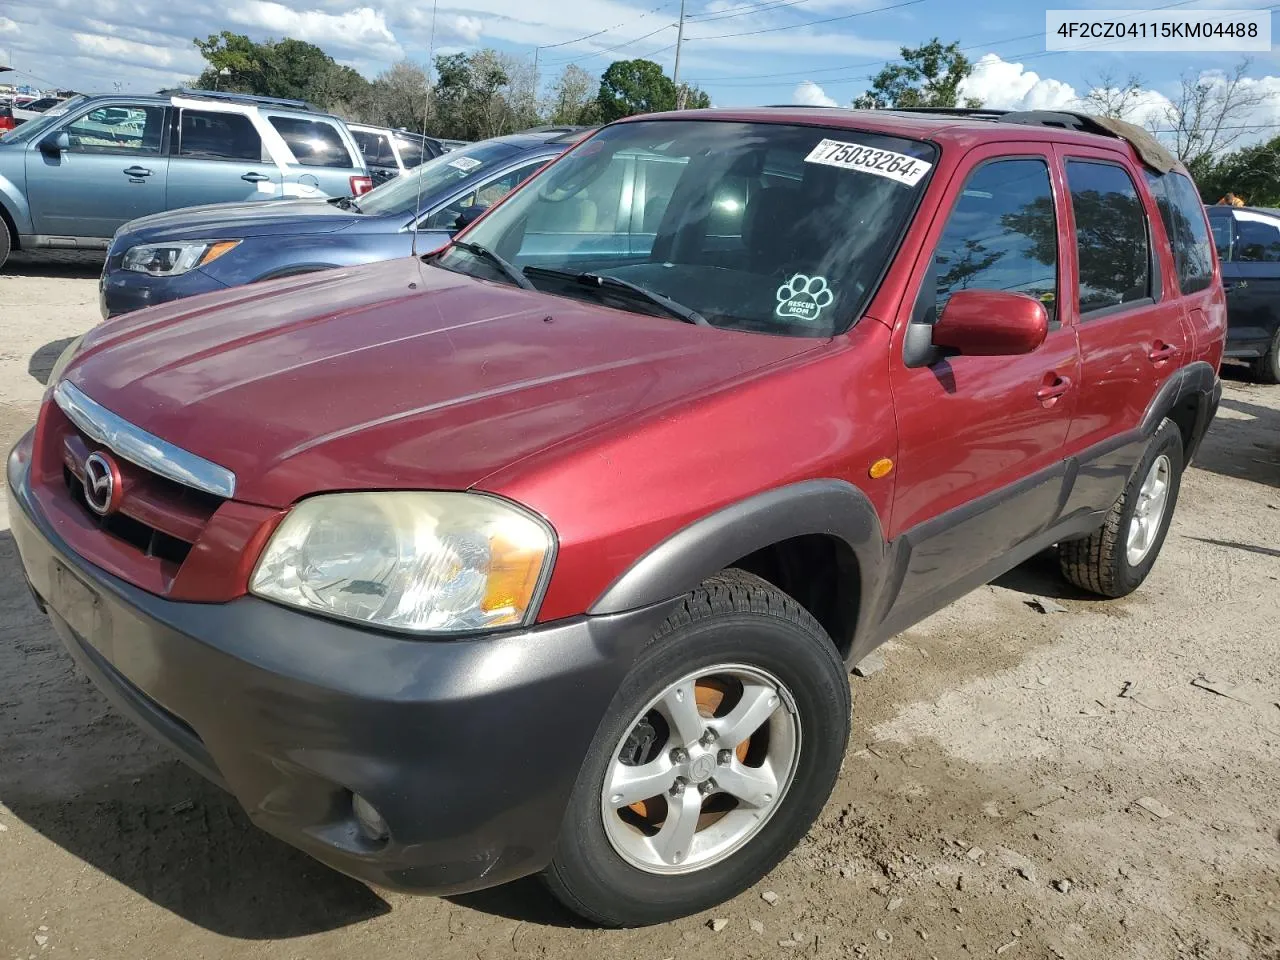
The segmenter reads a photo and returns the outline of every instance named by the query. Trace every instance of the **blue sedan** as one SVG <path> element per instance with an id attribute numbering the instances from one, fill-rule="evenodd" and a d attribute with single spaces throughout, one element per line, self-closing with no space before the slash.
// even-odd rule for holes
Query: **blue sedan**
<path id="1" fill-rule="evenodd" d="M 357 198 L 287 200 L 197 206 L 144 217 L 125 224 L 112 240 L 99 286 L 103 318 L 170 301 L 268 279 L 410 255 L 416 223 L 418 250 L 428 251 L 443 245 L 460 225 L 504 196 L 579 139 L 582 133 L 561 130 L 494 138 L 450 152 L 388 182 Z"/>

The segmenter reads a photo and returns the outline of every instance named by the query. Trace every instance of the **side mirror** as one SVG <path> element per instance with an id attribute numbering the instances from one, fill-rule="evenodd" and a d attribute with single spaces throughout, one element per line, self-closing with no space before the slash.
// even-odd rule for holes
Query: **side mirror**
<path id="1" fill-rule="evenodd" d="M 59 131 L 46 136 L 39 144 L 39 148 L 42 153 L 55 156 L 70 149 L 70 143 L 68 134 L 64 131 Z"/>
<path id="2" fill-rule="evenodd" d="M 932 328 L 932 344 L 949 352 L 973 356 L 1003 356 L 1028 354 L 1037 349 L 1046 339 L 1048 331 L 1048 316 L 1042 303 L 1028 295 L 1004 291 L 964 289 L 952 295 Z"/>
<path id="3" fill-rule="evenodd" d="M 461 231 L 478 219 L 485 213 L 488 208 L 484 206 L 477 205 L 474 205 L 463 208 L 455 220 L 454 227 L 455 231 Z"/>

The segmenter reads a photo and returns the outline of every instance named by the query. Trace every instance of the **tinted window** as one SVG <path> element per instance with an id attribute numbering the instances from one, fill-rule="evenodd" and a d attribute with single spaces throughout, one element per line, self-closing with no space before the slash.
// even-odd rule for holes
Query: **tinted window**
<path id="1" fill-rule="evenodd" d="M 1233 259 L 1232 243 L 1233 235 L 1232 220 L 1229 216 L 1210 216 L 1210 226 L 1212 231 L 1213 239 L 1220 260 L 1225 262 Z"/>
<path id="2" fill-rule="evenodd" d="M 1237 236 L 1234 253 L 1234 260 L 1238 262 L 1280 262 L 1280 221 L 1264 215 L 1250 212 L 1237 211 L 1233 215 L 1236 221 Z"/>
<path id="3" fill-rule="evenodd" d="M 368 131 L 352 130 L 352 135 L 361 151 L 367 164 L 371 165 L 395 167 L 396 163 L 391 151 L 388 139 L 385 135 Z"/>
<path id="4" fill-rule="evenodd" d="M 479 182 L 498 166 L 503 165 L 517 152 L 516 148 L 500 141 L 491 141 L 464 148 L 423 164 L 411 174 L 406 172 L 360 197 L 358 202 L 362 211 L 373 214 L 412 213 L 420 198 L 424 206 L 445 198 L 441 193 L 461 187 L 469 178 Z"/>
<path id="5" fill-rule="evenodd" d="M 70 123 L 66 128 L 72 152 L 120 154 L 159 154 L 163 130 L 164 108 L 160 106 L 111 105 L 98 108 Z"/>
<path id="6" fill-rule="evenodd" d="M 200 111 L 184 109 L 181 116 L 179 144 L 175 155 L 192 159 L 258 161 L 264 159 L 261 139 L 250 118 L 240 114 Z"/>
<path id="7" fill-rule="evenodd" d="M 544 161 L 539 161 L 519 168 L 480 186 L 476 190 L 434 213 L 424 220 L 421 225 L 421 229 L 452 229 L 459 214 L 466 208 L 475 206 L 487 208 L 502 199 L 541 167 Z"/>
<path id="8" fill-rule="evenodd" d="M 300 165 L 343 168 L 351 168 L 355 165 L 337 128 L 327 121 L 291 117 L 271 116 L 268 121 L 279 132 L 295 158 Z"/>
<path id="9" fill-rule="evenodd" d="M 1196 189 L 1189 179 L 1177 173 L 1160 176 L 1147 170 L 1146 179 L 1155 199 L 1173 251 L 1180 291 L 1185 294 L 1205 289 L 1212 280 L 1213 262 L 1209 233 L 1206 225 L 1203 205 Z"/>
<path id="10" fill-rule="evenodd" d="M 1002 290 L 1023 293 L 1043 302 L 1052 320 L 1055 314 L 1057 282 L 1057 224 L 1047 164 L 1042 160 L 1020 159 L 987 163 L 971 174 L 951 215 L 935 253 L 936 304 L 939 315 L 952 293 L 964 289 Z"/>
<path id="11" fill-rule="evenodd" d="M 396 144 L 403 166 L 407 169 L 415 167 L 427 160 L 440 155 L 440 152 L 429 148 L 421 140 L 402 137 L 396 137 Z"/>
<path id="12" fill-rule="evenodd" d="M 1150 294 L 1150 259 L 1146 215 L 1132 180 L 1123 168 L 1111 164 L 1069 160 L 1065 166 L 1076 222 L 1076 242 L 1079 270 L 1079 309 L 1082 314 L 1147 298 Z"/>
<path id="13" fill-rule="evenodd" d="M 580 144 L 473 228 L 469 238 L 494 250 L 520 268 L 544 292 L 644 313 L 662 311 L 640 295 L 619 293 L 617 286 L 584 284 L 577 279 L 585 272 L 607 275 L 694 310 L 715 326 L 780 335 L 824 338 L 853 324 L 871 294 L 922 191 L 936 151 L 924 142 L 854 130 L 775 123 L 654 119 L 609 126 Z M 668 176 L 653 195 L 661 199 L 672 189 L 653 235 L 635 238 L 636 165 L 667 163 L 680 170 Z M 455 246 L 437 259 L 441 266 L 503 281 L 495 269 Z"/>

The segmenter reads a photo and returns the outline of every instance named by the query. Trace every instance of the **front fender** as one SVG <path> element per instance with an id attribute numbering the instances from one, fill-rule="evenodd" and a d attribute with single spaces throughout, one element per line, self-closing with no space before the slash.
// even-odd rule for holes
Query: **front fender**
<path id="1" fill-rule="evenodd" d="M 872 504 L 862 492 L 849 483 L 829 478 L 799 482 L 749 497 L 689 524 L 646 552 L 627 569 L 594 601 L 587 613 L 601 616 L 639 608 L 688 593 L 709 577 L 750 553 L 795 537 L 816 534 L 837 538 L 851 549 L 859 565 L 859 599 L 855 637 L 864 635 L 875 605 L 873 598 L 883 564 L 885 547 L 879 519 Z"/>
<path id="2" fill-rule="evenodd" d="M 0 173 L 0 204 L 19 235 L 30 235 L 35 233 L 29 206 L 24 193 L 19 183 Z"/>

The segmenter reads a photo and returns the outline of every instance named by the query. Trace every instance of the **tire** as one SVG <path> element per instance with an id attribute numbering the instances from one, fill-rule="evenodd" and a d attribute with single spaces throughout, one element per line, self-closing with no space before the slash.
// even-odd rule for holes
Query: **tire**
<path id="1" fill-rule="evenodd" d="M 1253 378 L 1260 383 L 1270 385 L 1280 384 L 1280 329 L 1277 329 L 1265 354 L 1252 362 L 1251 367 Z"/>
<path id="2" fill-rule="evenodd" d="M 7 260 L 12 250 L 13 240 L 7 223 L 4 217 L 0 215 L 0 268 L 2 268 Z"/>
<path id="3" fill-rule="evenodd" d="M 1174 423 L 1165 418 L 1153 436 L 1125 488 L 1108 513 L 1103 527 L 1086 538 L 1064 542 L 1059 545 L 1060 565 L 1065 578 L 1078 587 L 1106 597 L 1116 598 L 1128 595 L 1140 586 L 1150 572 L 1162 547 L 1177 502 L 1184 457 L 1181 433 Z M 1147 533 L 1144 552 L 1137 559 L 1130 554 L 1131 538 L 1135 516 L 1145 504 L 1148 511 L 1155 509 L 1146 492 L 1146 484 L 1158 473 L 1157 466 L 1162 462 L 1167 472 L 1165 492 L 1160 507 L 1160 515 L 1142 526 Z"/>
<path id="4" fill-rule="evenodd" d="M 739 894 L 777 865 L 806 834 L 830 795 L 841 766 L 850 730 L 850 690 L 847 670 L 830 638 L 806 610 L 764 580 L 743 571 L 729 570 L 706 580 L 667 621 L 634 663 L 595 739 L 575 785 L 552 862 L 542 875 L 543 882 L 566 907 L 593 923 L 610 927 L 638 926 L 662 922 L 701 911 Z M 666 791 L 630 807 L 612 810 L 622 795 L 606 796 L 606 776 L 612 790 L 616 772 L 640 769 L 622 762 L 636 735 L 660 707 L 653 701 L 699 671 L 718 670 L 724 665 L 777 679 L 779 696 L 768 699 L 773 711 L 761 727 L 769 769 L 781 771 L 791 730 L 798 729 L 788 769 L 793 771 L 788 784 L 779 777 L 777 795 L 760 792 L 761 804 L 737 808 L 704 830 L 702 818 L 729 794 L 692 798 L 697 833 L 684 863 L 637 865 L 620 851 L 644 847 L 624 817 L 659 806 L 667 815 L 689 795 Z M 749 755 L 760 732 L 733 749 L 725 749 L 733 710 L 748 702 L 745 686 L 733 705 L 731 692 L 709 719 L 703 703 L 706 679 L 699 678 L 695 693 L 701 719 L 713 726 L 722 718 L 721 737 L 692 758 L 717 762 L 716 773 L 724 778 L 754 762 Z M 645 762 L 665 763 L 671 743 L 681 742 L 672 726 L 645 746 Z M 744 821 L 748 832 L 699 866 L 695 861 L 714 848 L 715 829 L 732 838 Z M 701 782 L 709 793 L 722 789 L 713 780 Z M 689 792 L 700 773 L 690 766 Z M 692 747 L 685 759 L 704 746 L 684 739 Z"/>

